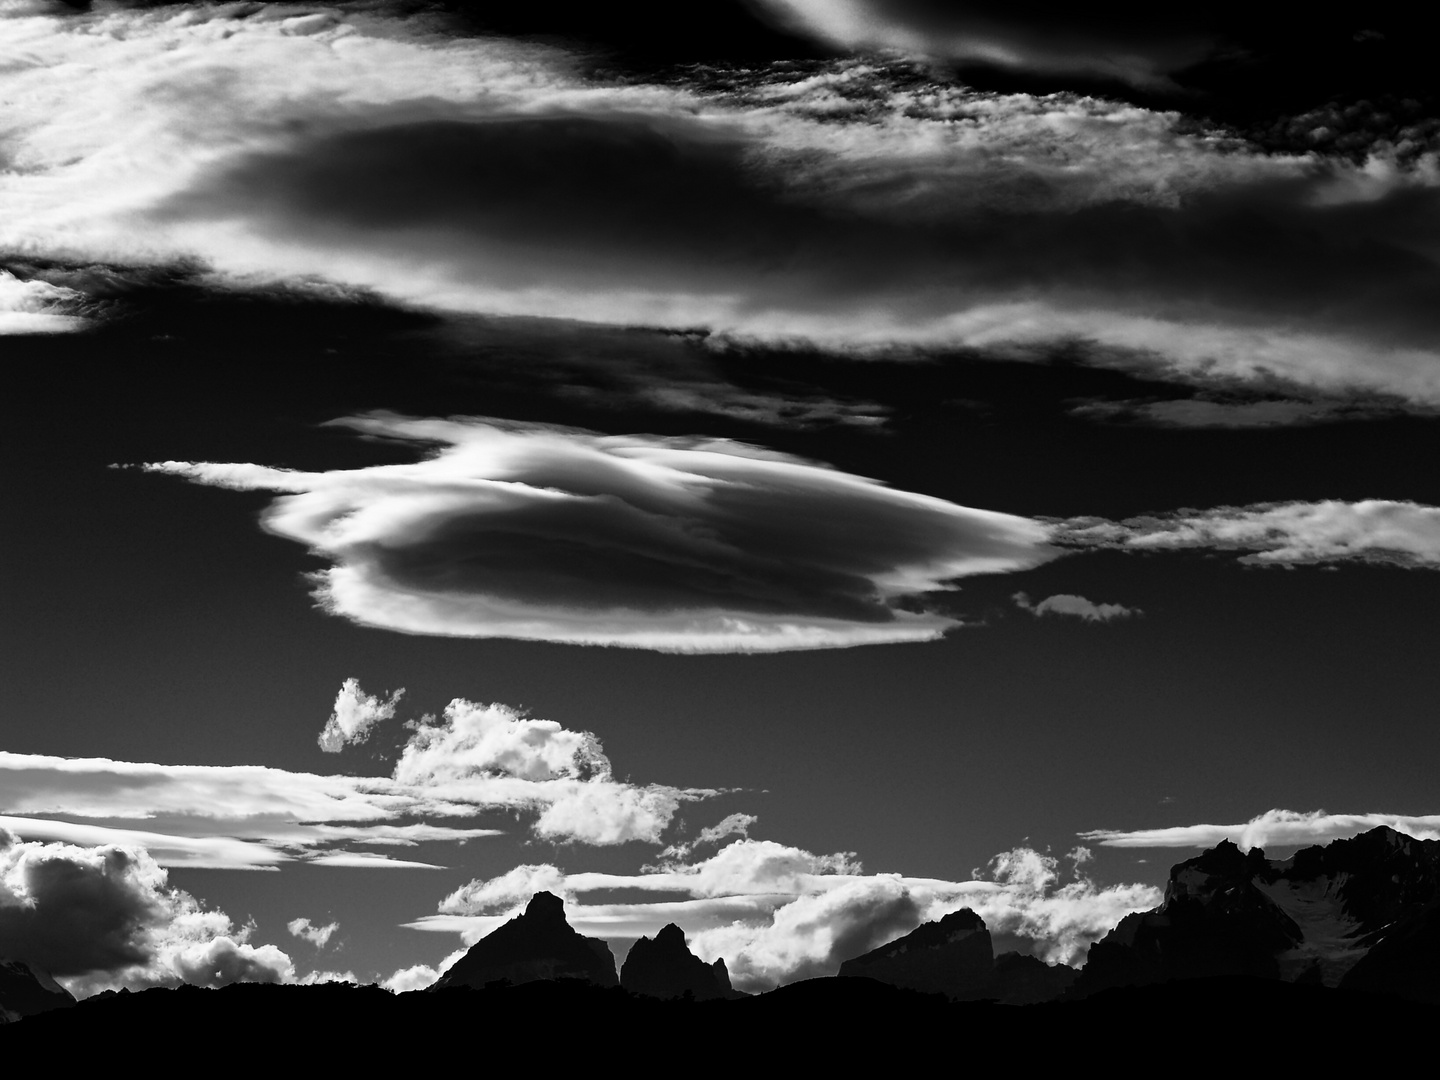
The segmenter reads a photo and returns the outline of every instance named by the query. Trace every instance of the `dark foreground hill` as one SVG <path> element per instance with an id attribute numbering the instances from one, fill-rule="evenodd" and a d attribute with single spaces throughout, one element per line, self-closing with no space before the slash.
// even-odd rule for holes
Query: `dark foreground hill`
<path id="1" fill-rule="evenodd" d="M 764 1075 L 781 1067 L 878 1066 L 889 1070 L 919 1062 L 1004 1064 L 1024 1072 L 1086 1061 L 1102 1066 L 1163 1068 L 1167 1073 L 1258 1068 L 1263 1059 L 1290 1076 L 1296 1068 L 1363 1064 L 1369 1069 L 1401 1064 L 1428 1030 L 1433 1009 L 1381 995 L 1255 979 L 1209 979 L 1104 991 L 1082 1001 L 1015 1006 L 986 1002 L 958 1003 L 860 978 L 821 978 L 743 999 L 703 1001 L 661 1000 L 573 980 L 395 995 L 377 987 L 238 984 L 220 989 L 179 988 L 99 995 L 68 1007 L 0 1026 L 0 1053 L 13 1062 L 17 1052 L 32 1051 L 38 1060 L 80 1068 L 92 1055 L 140 1057 L 171 1068 L 223 1061 L 284 1071 L 311 1065 L 440 1071 L 456 1052 L 469 1062 L 525 1062 L 527 1071 L 616 1064 Z"/>

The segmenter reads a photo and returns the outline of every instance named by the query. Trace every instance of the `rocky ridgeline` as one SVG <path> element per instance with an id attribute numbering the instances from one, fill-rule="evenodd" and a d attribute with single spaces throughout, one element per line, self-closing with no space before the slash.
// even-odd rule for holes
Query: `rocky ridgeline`
<path id="1" fill-rule="evenodd" d="M 840 977 L 866 977 L 904 989 L 941 994 L 953 1001 L 993 1000 L 1008 1004 L 1029 1004 L 1058 997 L 1076 979 L 1076 971 L 1065 966 L 1049 965 L 1035 957 L 1011 952 L 995 958 L 990 934 L 982 918 L 968 907 L 926 924 L 907 935 L 840 965 Z"/>
<path id="2" fill-rule="evenodd" d="M 1085 996 L 1104 989 L 1219 976 L 1241 976 L 1393 994 L 1440 1005 L 1440 841 L 1420 841 L 1383 826 L 1355 837 L 1304 849 L 1288 860 L 1269 860 L 1258 847 L 1246 853 L 1227 841 L 1172 869 L 1163 904 L 1151 911 L 1131 914 L 1092 947 L 1071 995 Z"/>
<path id="3" fill-rule="evenodd" d="M 732 988 L 724 960 L 719 958 L 712 964 L 707 964 L 690 952 L 682 928 L 672 923 L 662 928 L 653 939 L 643 936 L 636 941 L 628 953 L 620 974 L 620 985 L 629 992 L 664 999 L 714 1000 L 744 996 Z"/>
<path id="4" fill-rule="evenodd" d="M 995 958 L 989 931 L 973 910 L 960 910 L 841 965 L 840 978 L 808 980 L 753 997 L 733 991 L 723 960 L 708 965 L 691 953 L 680 928 L 672 924 L 633 945 L 619 978 L 607 943 L 580 934 L 565 921 L 563 901 L 545 891 L 534 896 L 525 910 L 477 943 L 425 994 L 392 995 L 375 987 L 232 987 L 225 991 L 167 990 L 98 995 L 78 1004 L 50 978 L 19 961 L 0 962 L 0 1021 L 0 1044 L 22 1030 L 41 1040 L 89 1030 L 123 1032 L 129 1023 L 211 1024 L 221 1007 L 283 1028 L 301 1001 L 350 1025 L 361 1014 L 443 1022 L 470 1015 L 471 991 L 483 991 L 487 1016 L 530 1024 L 537 1009 L 582 1010 L 599 1033 L 607 1023 L 685 1027 L 674 1009 L 722 1010 L 737 1023 L 784 1025 L 807 1016 L 890 1018 L 896 1023 L 948 1025 L 945 1010 L 970 1009 L 997 1031 L 1019 1015 L 1057 1030 L 1147 1016 L 1158 1039 L 1181 1017 L 1189 1027 L 1213 1011 L 1215 1023 L 1229 1023 L 1246 1009 L 1289 1018 L 1323 1036 L 1325 1024 L 1371 1015 L 1379 1022 L 1409 1014 L 1428 1024 L 1427 1008 L 1440 1003 L 1440 845 L 1380 827 L 1358 837 L 1304 849 L 1288 860 L 1269 860 L 1259 848 L 1244 854 L 1228 841 L 1172 869 L 1163 904 L 1151 911 L 1131 914 L 1094 947 L 1079 973 L 1012 952 Z"/>
<path id="5" fill-rule="evenodd" d="M 0 959 L 0 1024 L 16 1021 L 24 1017 L 74 1005 L 76 999 L 46 973 L 22 961 Z"/>
<path id="6" fill-rule="evenodd" d="M 491 985 L 514 985 L 540 981 L 571 979 L 609 988 L 618 984 L 613 953 L 603 940 L 587 937 L 574 930 L 565 919 L 563 900 L 548 892 L 537 892 L 524 911 L 480 940 L 435 983 L 433 990 L 461 986 L 480 990 Z"/>

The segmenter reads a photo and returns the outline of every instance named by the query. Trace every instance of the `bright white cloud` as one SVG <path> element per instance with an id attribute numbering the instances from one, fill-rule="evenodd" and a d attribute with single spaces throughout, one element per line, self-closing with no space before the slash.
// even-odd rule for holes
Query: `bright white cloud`
<path id="1" fill-rule="evenodd" d="M 1048 597 L 1038 602 L 1032 602 L 1026 593 L 1020 592 L 1012 597 L 1017 606 L 1038 617 L 1050 614 L 1066 615 L 1092 622 L 1106 622 L 1119 618 L 1142 614 L 1139 609 L 1111 603 L 1096 603 L 1078 595 L 1068 594 L 1059 594 Z"/>
<path id="2" fill-rule="evenodd" d="M 434 984 L 440 976 L 464 956 L 468 949 L 463 947 L 445 957 L 438 966 L 418 965 L 398 970 L 386 979 L 380 981 L 380 985 L 394 993 L 401 993 L 425 989 Z"/>
<path id="3" fill-rule="evenodd" d="M 454 699 L 439 718 L 418 723 L 389 778 L 307 774 L 257 766 L 179 766 L 0 752 L 0 823 L 25 837 L 85 844 L 143 845 L 163 865 L 266 870 L 297 860 L 333 867 L 436 868 L 435 864 L 355 849 L 355 845 L 410 848 L 424 842 L 460 842 L 498 834 L 496 829 L 433 824 L 433 819 L 462 819 L 500 812 L 531 814 L 533 833 L 551 841 L 607 845 L 637 841 L 657 843 L 682 803 L 711 797 L 716 791 L 618 782 L 596 736 L 523 715 L 505 706 Z"/>
<path id="4" fill-rule="evenodd" d="M 617 436 L 482 420 L 426 420 L 376 415 L 341 422 L 369 434 L 439 445 L 431 457 L 416 463 L 309 474 L 242 464 L 163 462 L 144 467 L 220 487 L 283 491 L 263 518 L 267 530 L 304 543 L 336 565 L 315 576 L 324 607 L 361 623 L 414 633 L 519 638 L 693 652 L 769 651 L 928 640 L 959 624 L 952 617 L 906 610 L 902 602 L 951 586 L 955 577 L 1026 569 L 1051 557 L 1042 525 L 1021 517 L 959 506 L 792 457 L 722 440 Z"/>
<path id="5" fill-rule="evenodd" d="M 1209 848 L 1227 839 L 1244 850 L 1274 846 L 1309 846 L 1352 837 L 1380 826 L 1385 826 L 1419 839 L 1440 839 L 1440 815 L 1350 814 L 1331 814 L 1321 810 L 1307 812 L 1273 809 L 1244 823 L 1229 825 L 1207 824 L 1136 830 L 1091 830 L 1078 835 L 1107 847 L 1132 848 Z"/>
<path id="6" fill-rule="evenodd" d="M 1433 151 L 1404 158 L 1381 144 L 1363 164 L 1311 154 L 1267 155 L 1225 133 L 1197 131 L 1177 114 L 1071 95 L 991 94 L 897 77 L 885 64 L 842 62 L 802 74 L 755 73 L 727 92 L 587 81 L 563 52 L 513 42 L 446 37 L 424 18 L 400 18 L 379 8 L 288 8 L 272 5 L 13 17 L 0 21 L 0 44 L 25 60 L 0 70 L 0 95 L 7 103 L 0 249 L 77 262 L 186 263 L 210 268 L 217 282 L 325 279 L 404 302 L 470 312 L 707 329 L 724 339 L 802 340 L 852 350 L 969 346 L 1006 355 L 1042 355 L 1054 346 L 1189 383 L 1286 380 L 1324 393 L 1382 392 L 1429 407 L 1440 403 L 1434 316 L 1440 159 Z M 1055 40 L 1013 20 L 920 37 L 953 56 L 959 41 L 995 62 L 1149 78 L 1175 60 L 1171 31 L 1153 26 L 1119 53 L 1104 42 L 1132 38 L 1118 23 L 1090 33 L 1088 15 Z M 845 41 L 862 24 L 885 40 L 907 21 L 869 15 L 875 0 L 769 0 Z M 1374 288 L 1353 289 L 1355 258 L 1364 257 Z M 17 287 L 42 304 L 43 276 Z M 1264 221 L 1264 243 L 1237 221 Z"/>
<path id="7" fill-rule="evenodd" d="M 366 694 L 360 687 L 357 679 L 348 678 L 338 693 L 331 715 L 318 738 L 318 745 L 326 752 L 338 752 L 348 743 L 361 743 L 368 739 L 371 727 L 382 721 L 393 719 L 399 699 L 404 693 L 403 687 L 387 697 Z"/>
<path id="8" fill-rule="evenodd" d="M 323 925 L 314 924 L 309 918 L 301 917 L 290 921 L 287 925 L 287 929 L 291 935 L 308 941 L 319 949 L 324 949 L 331 938 L 339 928 L 338 922 L 333 922 Z"/>
<path id="9" fill-rule="evenodd" d="M 1350 561 L 1382 563 L 1413 568 L 1440 569 L 1440 508 L 1402 501 L 1368 500 L 1352 503 L 1330 500 L 1313 503 L 1276 503 L 1139 517 L 1117 522 L 1082 517 L 1057 523 L 1051 538 L 1058 544 L 1140 551 L 1207 549 L 1248 551 L 1240 561 L 1256 565 L 1288 565 Z"/>
<path id="10" fill-rule="evenodd" d="M 41 281 L 17 279 L 13 274 L 0 269 L 0 335 L 67 332 L 82 329 L 89 321 L 73 313 L 73 309 L 84 299 L 80 293 Z"/>
<path id="11" fill-rule="evenodd" d="M 1080 847 L 1070 854 L 1071 880 L 1064 882 L 1058 859 L 1021 847 L 996 857 L 975 879 L 961 882 L 864 872 L 851 854 L 818 855 L 770 841 L 734 840 L 710 858 L 689 864 L 667 863 L 634 875 L 564 872 L 549 864 L 522 866 L 496 878 L 473 881 L 441 900 L 438 913 L 406 925 L 416 929 L 459 933 L 469 943 L 492 931 L 541 889 L 565 896 L 567 920 L 584 934 L 611 937 L 653 935 L 669 921 L 683 926 L 696 953 L 708 961 L 723 957 L 737 987 L 760 990 L 805 977 L 834 973 L 842 962 L 961 907 L 977 910 L 993 933 L 1023 942 L 1048 962 L 1080 963 L 1091 945 L 1129 912 L 1153 907 L 1162 899 L 1158 889 L 1142 885 L 1099 886 L 1079 871 L 1089 852 Z M 684 899 L 642 903 L 591 902 L 586 895 L 613 890 L 683 893 Z"/>
<path id="12" fill-rule="evenodd" d="M 286 981 L 294 975 L 290 958 L 275 946 L 249 944 L 250 928 L 236 928 L 223 912 L 204 909 L 190 894 L 168 886 L 166 873 L 143 849 L 110 845 L 83 847 L 68 844 L 23 842 L 0 829 L 0 954 L 28 961 L 56 975 L 77 997 L 120 986 L 174 985 L 181 982 L 212 986 L 238 981 Z"/>
<path id="13" fill-rule="evenodd" d="M 882 0 L 758 0 L 759 7 L 792 28 L 844 49 L 894 51 L 917 56 L 1037 72 L 1111 78 L 1151 89 L 1174 89 L 1166 73 L 1203 59 L 1216 39 L 1188 25 L 1192 20 L 1181 17 L 1147 25 L 1143 14 L 1131 11 L 1121 25 L 1103 12 L 1084 11 L 1083 18 L 1072 19 L 1056 8 L 1023 14 L 1005 6 L 980 3 L 928 5 Z"/>

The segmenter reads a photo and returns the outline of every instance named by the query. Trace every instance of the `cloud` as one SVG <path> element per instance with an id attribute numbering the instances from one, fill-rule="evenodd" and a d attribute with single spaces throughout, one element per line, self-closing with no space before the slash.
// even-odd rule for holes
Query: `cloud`
<path id="1" fill-rule="evenodd" d="M 748 829 L 758 821 L 758 817 L 747 813 L 739 812 L 728 815 L 715 825 L 703 828 L 693 842 L 672 844 L 660 853 L 660 860 L 682 860 L 689 857 L 695 848 L 703 845 L 715 843 L 730 836 L 748 837 Z"/>
<path id="2" fill-rule="evenodd" d="M 1011 597 L 1017 606 L 1038 617 L 1049 614 L 1066 615 L 1092 622 L 1107 622 L 1114 619 L 1143 614 L 1138 608 L 1128 608 L 1122 605 L 1109 603 L 1097 604 L 1081 596 L 1070 594 L 1057 594 L 1033 604 L 1026 593 L 1020 592 Z"/>
<path id="3" fill-rule="evenodd" d="M 0 225 L 0 249 L 76 263 L 199 264 L 216 283 L 323 280 L 431 309 L 709 331 L 713 342 L 797 342 L 872 356 L 957 348 L 985 355 L 1042 358 L 1062 347 L 1071 356 L 1196 386 L 1284 382 L 1321 395 L 1382 394 L 1429 409 L 1440 403 L 1440 266 L 1440 155 L 1413 137 L 1334 154 L 1308 146 L 1274 154 L 1173 113 L 1071 94 L 990 94 L 944 83 L 902 64 L 843 61 L 814 68 L 741 72 L 695 84 L 591 81 L 564 52 L 511 42 L 442 36 L 431 22 L 374 9 L 246 9 L 222 7 L 7 19 L 0 32 L 22 62 L 0 71 L 0 96 L 10 103 L 0 201 L 15 209 Z M 1158 79 L 1210 31 L 1052 11 L 1037 22 L 968 6 L 957 16 L 863 0 L 823 5 L 787 0 L 789 13 L 845 38 L 836 21 L 978 49 L 997 63 Z M 783 421 L 790 406 L 803 423 L 868 418 L 795 393 L 776 408 L 700 378 L 654 387 L 652 403 Z"/>
<path id="4" fill-rule="evenodd" d="M 364 694 L 355 678 L 345 680 L 337 696 L 333 710 L 318 739 L 319 748 L 330 753 L 338 752 L 348 743 L 360 743 L 367 740 L 371 728 L 377 723 L 394 717 L 398 701 L 405 691 L 402 687 L 387 698 Z"/>
<path id="5" fill-rule="evenodd" d="M 691 863 L 667 862 L 638 874 L 566 873 L 549 864 L 522 866 L 496 878 L 474 880 L 441 900 L 437 913 L 406 925 L 416 929 L 457 933 L 470 942 L 493 930 L 541 888 L 567 897 L 567 919 L 584 934 L 613 937 L 652 935 L 670 921 L 685 928 L 693 949 L 709 962 L 722 956 L 737 986 L 753 992 L 811 976 L 834 973 L 841 962 L 964 906 L 976 910 L 1006 947 L 1026 947 L 1049 962 L 1080 963 L 1091 945 L 1131 911 L 1149 909 L 1160 901 L 1160 890 L 1144 885 L 1099 886 L 1079 870 L 1089 853 L 1081 847 L 1070 854 L 1069 882 L 1054 857 L 1021 847 L 998 856 L 971 881 L 955 881 L 865 873 L 851 853 L 820 855 L 774 842 L 743 839 L 734 841 L 709 858 Z M 590 895 L 616 891 L 679 893 L 684 899 L 623 903 L 595 902 Z"/>
<path id="6" fill-rule="evenodd" d="M 206 910 L 189 894 L 168 886 L 165 872 L 143 849 L 108 845 L 93 847 L 25 842 L 0 830 L 0 955 L 22 959 L 55 974 L 77 997 L 119 986 L 174 985 L 181 982 L 213 986 L 236 981 L 285 981 L 294 974 L 289 956 L 274 946 L 249 944 L 249 928 L 236 929 L 224 912 Z"/>
<path id="7" fill-rule="evenodd" d="M 1076 518 L 1057 523 L 1050 539 L 1065 546 L 1141 551 L 1200 549 L 1246 551 L 1240 561 L 1253 565 L 1287 566 L 1351 561 L 1430 569 L 1440 568 L 1440 509 L 1405 501 L 1367 500 L 1351 503 L 1331 500 L 1319 502 L 1272 503 L 1142 516 L 1116 522 L 1095 518 Z"/>
<path id="8" fill-rule="evenodd" d="M 450 954 L 434 967 L 427 965 L 415 965 L 408 968 L 398 970 L 386 979 L 380 981 L 380 985 L 394 993 L 401 993 L 425 989 L 438 980 L 440 976 L 466 954 L 469 948 L 463 947 Z"/>
<path id="9" fill-rule="evenodd" d="M 0 269 L 0 335 L 72 332 L 86 327 L 88 320 L 74 313 L 74 309 L 84 300 L 82 294 L 41 281 L 19 279 L 9 272 Z"/>
<path id="10" fill-rule="evenodd" d="M 1087 401 L 1071 410 L 1072 414 L 1094 420 L 1136 423 L 1148 426 L 1174 428 L 1213 428 L 1238 429 L 1301 426 L 1392 417 L 1407 412 L 1421 412 L 1420 407 L 1375 400 L 1280 399 L 1227 401 L 1197 398 L 1154 401 Z"/>
<path id="11" fill-rule="evenodd" d="M 957 577 L 1024 569 L 1049 559 L 1044 527 L 1022 517 L 958 506 L 790 456 L 722 440 L 619 436 L 477 419 L 424 420 L 377 414 L 338 422 L 372 436 L 439 447 L 421 462 L 310 474 L 243 464 L 161 462 L 144 467 L 217 487 L 285 492 L 263 516 L 266 530 L 303 543 L 336 565 L 316 575 L 318 598 L 325 609 L 360 623 L 404 632 L 616 645 L 681 652 L 771 651 L 928 640 L 959 624 L 954 618 L 910 609 L 925 593 L 948 589 Z"/>
<path id="12" fill-rule="evenodd" d="M 433 863 L 401 859 L 354 846 L 409 847 L 431 842 L 457 843 L 498 834 L 496 829 L 434 823 L 500 813 L 532 815 L 531 832 L 553 842 L 610 845 L 632 842 L 658 843 L 682 804 L 712 797 L 717 791 L 618 782 L 598 740 L 592 733 L 570 731 L 553 722 L 527 717 L 506 706 L 453 699 L 439 718 L 427 717 L 415 724 L 390 777 L 319 775 L 258 766 L 178 766 L 0 752 L 0 822 L 20 835 L 76 843 L 144 846 L 163 865 L 239 869 L 273 869 L 296 860 L 333 867 L 437 868 Z"/>
<path id="13" fill-rule="evenodd" d="M 1202 60 L 1218 43 L 1215 33 L 1196 16 L 1171 12 L 1167 19 L 1148 19 L 1128 7 L 1122 15 L 1102 9 L 1077 10 L 1059 5 L 1043 5 L 1022 15 L 1002 3 L 947 4 L 930 0 L 759 0 L 761 7 L 786 26 L 844 49 L 895 51 L 938 59 L 1053 75 L 1104 77 L 1151 89 L 1175 89 L 1167 74 Z"/>
<path id="14" fill-rule="evenodd" d="M 308 941 L 319 949 L 325 949 L 330 939 L 339 928 L 338 922 L 332 922 L 323 926 L 314 925 L 309 918 L 299 917 L 287 923 L 287 929 L 291 935 Z"/>
<path id="15" fill-rule="evenodd" d="M 1273 809 L 1244 823 L 1232 825 L 1203 824 L 1140 830 L 1093 830 L 1080 833 L 1081 838 L 1109 847 L 1130 848 L 1208 848 L 1228 839 L 1244 850 L 1258 847 L 1325 844 L 1334 840 L 1348 838 L 1382 825 L 1419 839 L 1440 839 L 1440 815 L 1413 816 L 1375 813 L 1363 814 L 1331 814 L 1321 810 L 1307 812 Z"/>

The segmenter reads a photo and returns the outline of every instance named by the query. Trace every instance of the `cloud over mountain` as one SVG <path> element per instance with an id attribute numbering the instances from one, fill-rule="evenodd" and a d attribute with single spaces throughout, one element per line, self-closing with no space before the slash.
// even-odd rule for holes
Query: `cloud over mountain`
<path id="1" fill-rule="evenodd" d="M 475 880 L 441 900 L 438 914 L 407 924 L 417 929 L 458 932 L 471 941 L 487 933 L 541 889 L 568 897 L 567 918 L 581 932 L 614 936 L 652 935 L 672 920 L 686 929 L 695 953 L 708 961 L 723 957 L 736 986 L 753 991 L 838 970 L 840 963 L 962 906 L 977 910 L 994 932 L 1052 962 L 1079 963 L 1089 946 L 1126 914 L 1158 903 L 1159 890 L 1143 885 L 1098 886 L 1079 870 L 1084 853 L 1072 853 L 1068 882 L 1058 859 L 1023 847 L 1001 854 L 968 882 L 865 873 L 851 853 L 819 855 L 774 841 L 735 840 L 710 857 L 690 863 L 667 862 L 638 874 L 566 873 L 549 864 L 521 866 L 495 878 Z M 676 893 L 687 899 L 621 903 L 591 902 L 586 894 L 612 890 Z"/>
<path id="2" fill-rule="evenodd" d="M 248 928 L 236 928 L 223 912 L 205 909 L 188 893 L 167 886 L 166 872 L 142 849 L 108 845 L 92 847 L 24 842 L 0 829 L 0 955 L 29 961 L 64 979 L 72 992 L 82 995 L 110 986 L 174 985 L 183 982 L 214 986 L 236 981 L 285 981 L 294 974 L 289 956 L 272 945 L 250 945 Z"/>
<path id="3" fill-rule="evenodd" d="M 1043 526 L 1022 517 L 954 505 L 790 456 L 722 440 L 619 436 L 476 419 L 429 420 L 373 415 L 339 422 L 366 434 L 439 448 L 415 464 L 308 473 L 243 464 L 164 462 L 145 467 L 214 486 L 283 492 L 263 517 L 266 530 L 304 543 L 336 565 L 316 575 L 317 595 L 325 609 L 363 624 L 416 633 L 616 645 L 681 652 L 773 651 L 933 639 L 959 623 L 951 617 L 913 610 L 915 601 L 963 576 L 1025 569 L 1051 558 Z"/>
<path id="4" fill-rule="evenodd" d="M 1322 844 L 1355 836 L 1382 825 L 1421 840 L 1440 839 L 1440 815 L 1350 814 L 1332 814 L 1322 810 L 1307 812 L 1272 809 L 1244 823 L 1229 825 L 1201 824 L 1137 830 L 1092 830 L 1079 834 L 1082 838 L 1108 847 L 1143 848 L 1211 847 L 1223 840 L 1231 841 L 1244 850 L 1259 847 Z"/>

